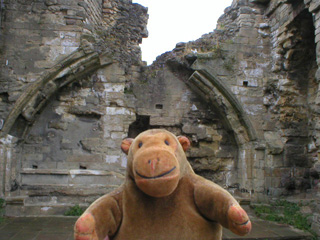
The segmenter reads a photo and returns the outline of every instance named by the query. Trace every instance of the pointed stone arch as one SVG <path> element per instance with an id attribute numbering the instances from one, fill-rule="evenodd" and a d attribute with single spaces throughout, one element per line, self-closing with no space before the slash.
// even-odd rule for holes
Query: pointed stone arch
<path id="1" fill-rule="evenodd" d="M 224 124 L 229 130 L 233 132 L 238 148 L 238 156 L 234 163 L 237 170 L 237 180 L 240 184 L 240 188 L 250 193 L 254 187 L 254 171 L 253 167 L 256 160 L 256 147 L 258 139 L 257 134 L 248 116 L 236 96 L 232 93 L 231 89 L 216 76 L 204 69 L 201 69 L 194 72 L 189 79 L 187 83 L 193 91 L 199 94 L 207 103 L 215 108 L 219 112 Z"/>
<path id="2" fill-rule="evenodd" d="M 82 48 L 79 48 L 71 54 L 55 65 L 55 66 L 43 73 L 41 77 L 25 89 L 22 95 L 18 99 L 11 110 L 5 121 L 0 133 L 0 136 L 3 137 L 10 133 L 10 132 L 20 115 L 26 121 L 31 124 L 34 120 L 35 116 L 43 107 L 50 98 L 52 96 L 61 88 L 87 75 L 104 66 L 112 64 L 113 60 L 106 54 L 99 54 L 95 51 Z"/>
<path id="3" fill-rule="evenodd" d="M 254 141 L 258 138 L 255 130 L 249 118 L 245 112 L 240 102 L 227 86 L 216 76 L 204 69 L 195 71 L 189 79 L 187 83 L 191 88 L 195 91 L 208 103 L 214 106 L 221 114 L 224 118 L 225 123 L 230 130 L 234 131 L 238 145 L 242 145 L 246 142 Z"/>

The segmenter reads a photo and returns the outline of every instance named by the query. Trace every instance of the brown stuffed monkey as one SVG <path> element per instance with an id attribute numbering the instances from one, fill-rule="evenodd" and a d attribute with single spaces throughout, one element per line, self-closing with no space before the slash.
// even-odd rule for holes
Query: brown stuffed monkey
<path id="1" fill-rule="evenodd" d="M 246 213 L 229 193 L 217 185 L 195 174 L 187 160 L 185 154 L 190 145 L 188 138 L 184 137 L 177 137 L 166 130 L 154 129 L 143 132 L 134 139 L 128 138 L 122 141 L 121 150 L 128 155 L 127 172 L 125 183 L 114 191 L 101 197 L 90 206 L 77 221 L 74 228 L 76 240 L 189 240 L 220 240 L 222 236 L 222 226 L 239 235 L 244 235 L 251 231 L 251 223 Z"/>

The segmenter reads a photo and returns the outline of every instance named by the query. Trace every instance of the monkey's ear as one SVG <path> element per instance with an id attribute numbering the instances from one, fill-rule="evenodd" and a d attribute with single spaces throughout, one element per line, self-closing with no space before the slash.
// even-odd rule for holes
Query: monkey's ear
<path id="1" fill-rule="evenodd" d="M 190 142 L 188 138 L 184 136 L 179 136 L 177 137 L 182 147 L 185 152 L 189 149 L 190 145 Z"/>
<path id="2" fill-rule="evenodd" d="M 122 141 L 121 146 L 121 150 L 127 155 L 128 155 L 129 149 L 134 139 L 132 138 L 127 138 L 123 140 Z"/>

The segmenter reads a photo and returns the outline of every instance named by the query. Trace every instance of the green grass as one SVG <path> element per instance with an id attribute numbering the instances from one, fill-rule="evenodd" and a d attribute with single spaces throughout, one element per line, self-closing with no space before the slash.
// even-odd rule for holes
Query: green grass
<path id="1" fill-rule="evenodd" d="M 277 201 L 269 205 L 254 206 L 254 210 L 257 216 L 265 220 L 292 225 L 296 228 L 306 231 L 312 234 L 315 237 L 312 239 L 317 239 L 316 235 L 311 229 L 311 224 L 308 219 L 312 214 L 302 214 L 300 211 L 302 204 L 293 203 L 285 200 L 277 200 Z"/>
<path id="2" fill-rule="evenodd" d="M 82 213 L 86 210 L 78 205 L 76 205 L 74 206 L 69 208 L 64 214 L 66 216 L 81 216 L 82 214 Z"/>

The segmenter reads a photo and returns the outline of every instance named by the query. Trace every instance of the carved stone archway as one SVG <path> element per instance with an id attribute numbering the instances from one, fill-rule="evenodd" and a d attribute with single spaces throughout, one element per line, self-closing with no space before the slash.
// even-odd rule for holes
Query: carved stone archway
<path id="1" fill-rule="evenodd" d="M 33 125 L 36 120 L 36 115 L 42 111 L 53 96 L 62 88 L 71 83 L 81 79 L 99 69 L 112 64 L 114 60 L 106 54 L 99 54 L 90 47 L 81 47 L 65 58 L 50 69 L 44 72 L 40 78 L 29 86 L 18 99 L 8 115 L 0 132 L 0 156 L 1 160 L 0 171 L 0 196 L 5 197 L 7 201 L 7 205 L 14 204 L 12 205 L 23 206 L 24 196 L 17 195 L 12 193 L 19 184 L 19 174 L 21 174 L 21 168 L 19 158 L 16 153 L 19 144 L 18 143 L 25 140 L 29 128 Z M 13 130 L 18 124 L 22 124 L 21 128 L 23 129 L 22 134 L 13 134 Z M 62 174 L 62 172 L 57 171 L 57 174 Z M 64 174 L 69 174 L 69 172 L 65 172 Z"/>
<path id="2" fill-rule="evenodd" d="M 99 54 L 88 48 L 79 48 L 46 72 L 36 81 L 28 87 L 16 102 L 5 121 L 3 127 L 0 132 L 0 136 L 3 137 L 10 133 L 10 131 L 20 115 L 30 124 L 32 123 L 37 112 L 39 112 L 51 96 L 61 88 L 84 76 L 89 74 L 102 67 L 112 64 L 113 60 L 107 55 L 103 54 Z"/>
<path id="3" fill-rule="evenodd" d="M 238 180 L 241 185 L 240 187 L 250 191 L 252 190 L 254 185 L 253 181 L 253 168 L 256 156 L 255 150 L 256 146 L 257 136 L 256 132 L 248 116 L 244 110 L 240 102 L 228 87 L 216 76 L 204 69 L 199 69 L 192 74 L 187 83 L 193 91 L 197 92 L 199 96 L 203 98 L 209 105 L 211 105 L 220 112 L 220 115 L 225 119 L 222 119 L 231 132 L 233 130 L 238 147 L 238 158 L 235 163 L 235 166 L 238 171 Z"/>

